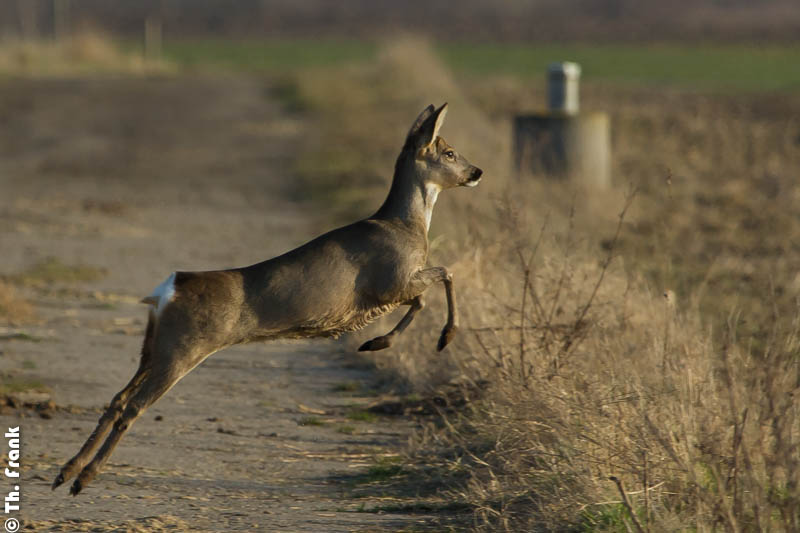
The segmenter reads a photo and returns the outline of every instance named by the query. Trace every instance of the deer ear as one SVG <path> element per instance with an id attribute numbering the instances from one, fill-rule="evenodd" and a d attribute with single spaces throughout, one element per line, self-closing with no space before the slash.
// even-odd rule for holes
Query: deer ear
<path id="1" fill-rule="evenodd" d="M 407 136 L 407 140 L 411 140 L 417 136 L 421 127 L 434 111 L 435 109 L 433 105 L 428 105 L 420 114 L 416 119 L 411 127 Z"/>
<path id="2" fill-rule="evenodd" d="M 420 127 L 417 137 L 417 146 L 422 147 L 428 146 L 435 141 L 446 116 L 447 112 L 447 102 L 434 111 L 428 116 Z"/>

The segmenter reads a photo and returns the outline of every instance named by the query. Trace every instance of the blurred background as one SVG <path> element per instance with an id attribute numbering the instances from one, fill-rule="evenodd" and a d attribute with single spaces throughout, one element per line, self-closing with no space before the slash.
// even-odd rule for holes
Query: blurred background
<path id="1" fill-rule="evenodd" d="M 101 28 L 116 35 L 136 36 L 140 33 L 143 17 L 160 16 L 176 37 L 252 38 L 279 37 L 317 38 L 321 37 L 380 38 L 393 31 L 409 31 L 447 41 L 510 42 L 602 41 L 613 42 L 681 40 L 725 42 L 755 40 L 792 42 L 797 36 L 798 16 L 795 4 L 789 0 L 767 0 L 756 2 L 741 0 L 700 1 L 680 0 L 667 5 L 658 2 L 625 0 L 542 0 L 538 1 L 506 0 L 491 3 L 467 0 L 456 6 L 442 0 L 424 2 L 415 0 L 400 4 L 359 0 L 336 3 L 314 0 L 283 2 L 271 0 L 242 0 L 232 4 L 218 0 L 150 0 L 110 3 L 99 0 L 7 0 L 2 3 L 2 26 L 4 33 L 35 38 L 51 34 L 55 24 Z"/>
<path id="2" fill-rule="evenodd" d="M 370 361 L 394 393 L 419 396 L 455 386 L 479 395 L 469 407 L 418 433 L 392 483 L 413 495 L 406 504 L 460 502 L 440 512 L 457 515 L 473 530 L 546 531 L 798 530 L 800 517 L 800 415 L 793 399 L 798 391 L 798 292 L 800 285 L 800 7 L 795 0 L 513 0 L 483 1 L 167 0 L 0 0 L 0 318 L 9 334 L 71 327 L 55 308 L 80 305 L 94 313 L 126 306 L 130 335 L 141 333 L 135 300 L 173 269 L 199 270 L 249 264 L 284 251 L 321 231 L 371 214 L 387 192 L 395 157 L 414 118 L 427 104 L 451 103 L 442 135 L 486 174 L 480 187 L 441 195 L 431 230 L 431 264 L 447 264 L 455 274 L 465 325 L 457 342 L 442 355 L 431 355 L 439 329 L 415 323 L 398 348 Z M 581 65 L 579 117 L 600 114 L 607 118 L 608 181 L 594 183 L 551 175 L 547 168 L 518 166 L 519 117 L 561 117 L 548 108 L 547 66 L 562 60 Z M 21 350 L 3 372 L 18 388 L 59 389 L 34 358 L 49 356 Z M 427 317 L 443 316 L 442 297 L 431 297 Z"/>

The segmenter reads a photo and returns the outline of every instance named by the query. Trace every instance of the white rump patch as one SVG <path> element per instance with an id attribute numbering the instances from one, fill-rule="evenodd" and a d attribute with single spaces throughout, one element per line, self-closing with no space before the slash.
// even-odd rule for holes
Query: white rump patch
<path id="1" fill-rule="evenodd" d="M 167 279 L 155 288 L 151 294 L 141 301 L 155 307 L 154 311 L 157 317 L 163 309 L 172 299 L 175 293 L 175 288 L 174 284 L 176 276 L 175 271 L 169 275 Z"/>

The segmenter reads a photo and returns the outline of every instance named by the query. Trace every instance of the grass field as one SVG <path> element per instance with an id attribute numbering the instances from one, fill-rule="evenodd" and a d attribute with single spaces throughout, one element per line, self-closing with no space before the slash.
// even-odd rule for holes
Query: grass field
<path id="1" fill-rule="evenodd" d="M 549 62 L 565 60 L 582 64 L 584 80 L 619 85 L 686 88 L 704 91 L 789 91 L 800 87 L 800 46 L 788 44 L 749 45 L 659 44 L 601 44 L 537 45 L 485 43 L 440 43 L 433 46 L 446 66 L 456 75 L 471 78 L 509 77 L 527 81 L 542 77 Z M 335 67 L 367 63 L 375 59 L 380 49 L 380 43 L 345 39 L 263 40 L 170 40 L 167 35 L 163 50 L 165 61 L 176 67 L 191 70 L 224 70 L 251 73 L 285 73 L 318 66 Z M 61 75 L 74 71 L 84 74 L 113 71 L 153 72 L 141 58 L 140 43 L 123 42 L 118 53 L 109 41 L 91 34 L 80 35 L 64 47 L 57 48 L 47 42 L 41 45 L 7 44 L 0 48 L 0 73 L 39 73 Z"/>
<path id="2" fill-rule="evenodd" d="M 582 64 L 585 77 L 590 80 L 641 85 L 670 85 L 709 90 L 790 90 L 800 87 L 800 46 L 792 45 L 596 44 L 549 45 L 442 43 L 435 47 L 446 64 L 458 74 L 473 76 L 491 76 L 500 75 L 524 78 L 541 77 L 550 61 L 569 60 Z M 321 65 L 333 66 L 370 60 L 375 57 L 377 45 L 362 41 L 298 40 L 258 41 L 204 41 L 167 41 L 164 55 L 179 65 L 189 67 L 209 66 L 256 72 L 262 71 L 274 72 Z"/>
<path id="3" fill-rule="evenodd" d="M 686 86 L 701 89 L 754 90 L 780 90 L 800 88 L 800 46 L 779 46 L 647 44 L 561 45 L 531 46 L 495 44 L 449 44 L 437 47 L 446 63 L 458 72 L 474 75 L 494 75 L 501 74 L 526 77 L 541 77 L 550 62 L 560 60 L 576 61 L 582 65 L 586 79 L 619 83 Z"/>
<path id="4" fill-rule="evenodd" d="M 316 41 L 312 40 L 244 41 L 200 40 L 202 41 L 173 41 L 165 43 L 164 52 L 166 59 L 186 68 L 220 68 L 251 72 L 283 72 L 299 68 L 334 65 L 369 60 L 374 56 L 375 47 L 367 43 L 356 41 Z"/>

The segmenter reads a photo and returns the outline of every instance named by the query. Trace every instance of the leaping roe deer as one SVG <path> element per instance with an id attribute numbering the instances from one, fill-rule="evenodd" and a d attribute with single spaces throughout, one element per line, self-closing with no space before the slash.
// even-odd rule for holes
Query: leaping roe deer
<path id="1" fill-rule="evenodd" d="M 444 267 L 425 268 L 429 246 L 427 236 L 434 204 L 440 191 L 459 186 L 477 186 L 483 173 L 438 136 L 448 108 L 446 104 L 437 109 L 429 105 L 413 123 L 396 163 L 392 185 L 386 200 L 373 216 L 325 234 L 281 256 L 243 268 L 215 271 L 173 273 L 142 301 L 151 306 L 138 370 L 101 416 L 98 425 L 77 454 L 63 466 L 52 485 L 53 489 L 77 475 L 70 492 L 76 496 L 100 471 L 127 430 L 144 411 L 211 354 L 234 344 L 283 338 L 335 337 L 342 333 L 362 329 L 366 324 L 404 304 L 411 307 L 392 331 L 363 344 L 359 350 L 379 350 L 391 346 L 397 335 L 404 331 L 423 306 L 423 294 L 434 282 L 443 282 L 448 305 L 447 320 L 437 345 L 440 351 L 452 340 L 459 324 L 451 273 Z"/>

